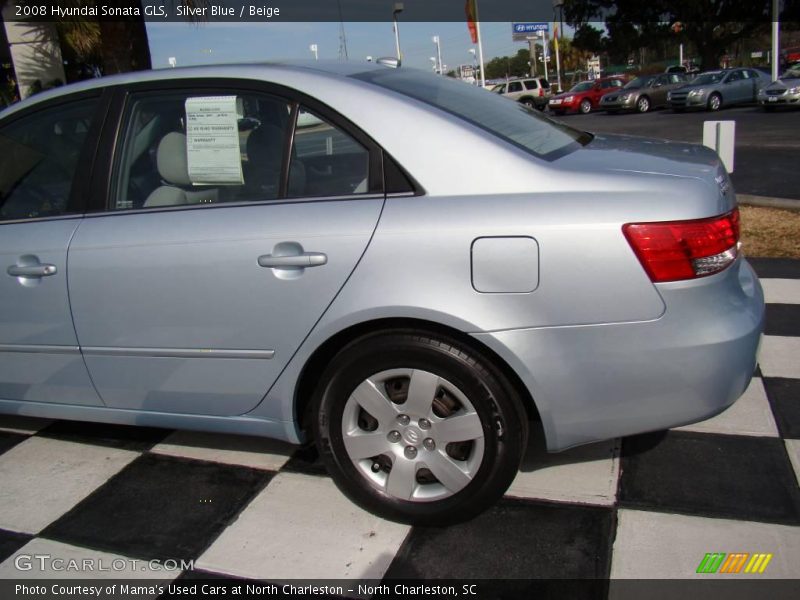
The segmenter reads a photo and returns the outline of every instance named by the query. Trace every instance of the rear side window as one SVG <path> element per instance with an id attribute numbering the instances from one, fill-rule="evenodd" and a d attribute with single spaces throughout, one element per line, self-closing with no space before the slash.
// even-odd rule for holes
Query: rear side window
<path id="1" fill-rule="evenodd" d="M 69 198 L 81 154 L 87 139 L 98 100 L 90 99 L 44 109 L 16 120 L 0 130 L 0 220 L 9 220 L 55 216 L 66 213 Z"/>
<path id="2" fill-rule="evenodd" d="M 528 80 L 524 82 L 524 84 L 527 90 L 535 90 L 539 88 L 538 84 L 536 80 Z"/>
<path id="3" fill-rule="evenodd" d="M 512 103 L 475 86 L 416 70 L 401 68 L 376 70 L 357 74 L 352 77 L 421 101 L 462 119 L 538 157 L 553 160 L 587 143 L 592 139 L 591 135 L 551 120 L 537 111 L 532 111 L 520 103 Z"/>
<path id="4" fill-rule="evenodd" d="M 309 197 L 336 196 L 364 193 L 368 192 L 369 151 L 347 134 L 307 109 L 301 107 L 297 119 L 296 129 L 294 134 L 288 191 L 289 197 L 305 196 Z"/>

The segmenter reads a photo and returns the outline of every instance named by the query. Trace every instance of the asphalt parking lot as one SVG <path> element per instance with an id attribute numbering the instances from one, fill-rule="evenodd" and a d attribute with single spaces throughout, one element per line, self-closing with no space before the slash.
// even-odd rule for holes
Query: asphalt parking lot
<path id="1" fill-rule="evenodd" d="M 736 124 L 736 146 L 734 172 L 732 176 L 737 193 L 791 199 L 800 199 L 800 171 L 797 167 L 800 160 L 800 110 L 790 109 L 767 113 L 755 106 L 723 109 L 716 113 L 701 111 L 675 113 L 668 109 L 658 110 L 643 114 L 623 114 L 611 115 L 601 112 L 596 112 L 585 115 L 566 115 L 558 118 L 571 126 L 592 132 L 635 135 L 696 143 L 702 143 L 703 122 L 709 120 L 734 120 Z"/>

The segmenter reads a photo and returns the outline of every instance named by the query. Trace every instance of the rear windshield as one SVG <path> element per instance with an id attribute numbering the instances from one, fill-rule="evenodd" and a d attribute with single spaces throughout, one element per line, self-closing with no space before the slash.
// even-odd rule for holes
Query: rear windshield
<path id="1" fill-rule="evenodd" d="M 553 160 L 570 152 L 587 143 L 592 139 L 591 135 L 555 122 L 522 104 L 498 96 L 478 87 L 446 77 L 439 76 L 412 69 L 400 68 L 364 72 L 351 76 L 421 101 L 445 111 L 479 127 L 517 146 L 538 157 L 548 160 Z"/>

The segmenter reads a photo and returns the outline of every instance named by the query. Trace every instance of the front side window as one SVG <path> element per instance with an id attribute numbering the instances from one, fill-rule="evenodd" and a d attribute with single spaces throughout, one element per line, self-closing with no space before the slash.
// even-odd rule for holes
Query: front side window
<path id="1" fill-rule="evenodd" d="M 128 106 L 123 144 L 116 167 L 115 193 L 110 208 L 120 210 L 209 203 L 267 200 L 279 198 L 285 154 L 291 128 L 292 106 L 285 100 L 257 93 L 231 94 L 174 92 L 173 93 L 136 95 Z"/>
<path id="2" fill-rule="evenodd" d="M 94 98 L 40 110 L 29 116 L 23 117 L 0 129 L 0 220 L 9 220 L 55 216 L 66 213 L 69 198 L 82 151 L 87 140 L 97 102 Z"/>
<path id="3" fill-rule="evenodd" d="M 559 157 L 593 139 L 590 135 L 551 120 L 536 111 L 532 111 L 520 103 L 512 103 L 477 87 L 464 85 L 449 78 L 436 76 L 418 70 L 401 68 L 373 70 L 351 76 L 355 78 L 418 100 L 464 120 L 536 156 L 550 160 Z"/>

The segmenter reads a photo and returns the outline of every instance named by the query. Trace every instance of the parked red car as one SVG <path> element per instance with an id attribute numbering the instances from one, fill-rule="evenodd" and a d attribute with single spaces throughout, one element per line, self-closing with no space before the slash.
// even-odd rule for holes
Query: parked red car
<path id="1" fill-rule="evenodd" d="M 554 96 L 549 100 L 548 107 L 551 112 L 559 115 L 569 112 L 578 112 L 586 114 L 598 107 L 601 97 L 607 93 L 624 86 L 625 80 L 620 77 L 607 77 L 594 80 L 586 81 L 577 84 L 567 92 Z"/>

